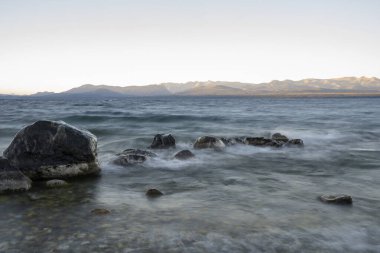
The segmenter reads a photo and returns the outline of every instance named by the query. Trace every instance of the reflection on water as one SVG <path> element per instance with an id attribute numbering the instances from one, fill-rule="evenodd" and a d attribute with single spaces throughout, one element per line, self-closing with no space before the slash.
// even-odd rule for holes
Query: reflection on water
<path id="1" fill-rule="evenodd" d="M 0 252 L 237 252 L 380 252 L 380 222 L 378 211 L 380 207 L 379 174 L 380 150 L 380 98 L 312 99 L 200 98 L 133 98 L 120 100 L 90 101 L 64 101 L 0 100 L 0 151 L 4 150 L 18 129 L 38 119 L 63 120 L 76 126 L 88 129 L 98 136 L 99 156 L 103 170 L 100 177 L 72 180 L 67 188 L 47 189 L 42 182 L 35 182 L 30 192 L 0 196 L 1 217 L 0 224 Z M 292 138 L 303 138 L 306 148 L 272 149 L 233 145 L 222 152 L 207 150 L 195 150 L 196 159 L 188 161 L 173 160 L 173 156 L 178 150 L 189 149 L 196 137 L 208 134 L 227 136 L 243 135 L 268 136 L 275 132 L 281 132 Z M 176 137 L 177 149 L 157 151 L 158 157 L 143 164 L 125 168 L 113 165 L 111 161 L 116 153 L 127 148 L 144 148 L 149 145 L 154 134 L 168 131 Z M 316 200 L 317 196 L 326 193 L 344 193 L 354 196 L 353 207 L 326 205 Z M 145 191 L 150 188 L 160 189 L 166 195 L 151 201 L 145 197 Z M 112 212 L 108 215 L 99 216 L 90 213 L 95 208 L 106 208 Z"/>

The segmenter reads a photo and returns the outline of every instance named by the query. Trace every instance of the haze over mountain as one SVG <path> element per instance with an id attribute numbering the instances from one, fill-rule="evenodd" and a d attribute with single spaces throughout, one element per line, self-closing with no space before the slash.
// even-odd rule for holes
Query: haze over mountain
<path id="1" fill-rule="evenodd" d="M 113 97 L 136 96 L 169 96 L 173 95 L 182 96 L 310 96 L 314 95 L 318 96 L 329 95 L 380 95 L 380 79 L 375 77 L 342 77 L 344 78 L 321 79 L 305 79 L 297 81 L 289 80 L 280 81 L 276 80 L 266 83 L 254 84 L 250 83 L 230 82 L 216 81 L 177 83 L 166 83 L 141 86 L 124 86 L 94 85 L 88 84 L 77 87 L 61 93 L 41 92 L 31 95 L 34 97 L 71 97 L 75 96 L 86 97 Z"/>

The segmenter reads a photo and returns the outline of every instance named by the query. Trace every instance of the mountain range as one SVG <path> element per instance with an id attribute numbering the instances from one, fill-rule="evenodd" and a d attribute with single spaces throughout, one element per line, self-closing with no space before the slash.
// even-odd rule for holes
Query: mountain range
<path id="1" fill-rule="evenodd" d="M 329 96 L 333 95 L 342 96 L 352 96 L 356 95 L 375 96 L 380 96 L 380 79 L 375 77 L 342 77 L 344 78 L 321 79 L 305 79 L 297 81 L 287 80 L 280 81 L 276 80 L 266 83 L 260 83 L 256 84 L 250 83 L 215 81 L 179 83 L 166 83 L 141 86 L 120 86 L 98 85 L 86 84 L 61 93 L 45 92 L 39 92 L 29 96 L 34 97 L 120 97 L 133 96 L 233 96 Z"/>

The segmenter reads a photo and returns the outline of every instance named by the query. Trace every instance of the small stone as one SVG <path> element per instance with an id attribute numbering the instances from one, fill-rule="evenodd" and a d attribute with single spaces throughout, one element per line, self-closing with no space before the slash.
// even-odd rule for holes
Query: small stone
<path id="1" fill-rule="evenodd" d="M 346 205 L 352 205 L 353 199 L 352 201 L 352 197 L 348 195 L 323 195 L 319 197 L 319 200 L 325 203 L 333 204 Z"/>
<path id="2" fill-rule="evenodd" d="M 97 209 L 93 209 L 91 212 L 92 214 L 99 215 L 106 215 L 111 213 L 112 212 L 107 209 L 99 208 L 95 208 Z"/>
<path id="3" fill-rule="evenodd" d="M 53 179 L 54 180 L 50 180 L 46 182 L 46 186 L 51 188 L 60 187 L 67 186 L 68 184 L 67 182 L 63 180 Z"/>
<path id="4" fill-rule="evenodd" d="M 146 192 L 146 196 L 152 198 L 156 198 L 162 196 L 163 194 L 162 192 L 156 189 L 150 189 Z"/>
<path id="5" fill-rule="evenodd" d="M 177 154 L 176 153 L 174 157 L 177 159 L 182 160 L 187 160 L 192 158 L 196 156 L 189 150 L 181 150 L 183 151 L 179 151 Z"/>

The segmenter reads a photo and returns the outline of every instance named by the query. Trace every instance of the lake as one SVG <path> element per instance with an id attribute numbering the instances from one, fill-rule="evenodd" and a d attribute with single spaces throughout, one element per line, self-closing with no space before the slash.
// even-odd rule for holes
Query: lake
<path id="1" fill-rule="evenodd" d="M 62 120 L 77 127 L 89 130 L 98 137 L 98 157 L 102 170 L 101 176 L 84 179 L 68 180 L 70 186 L 49 190 L 40 182 L 35 182 L 29 192 L 0 196 L 0 252 L 241 252 L 380 252 L 380 98 L 266 98 L 244 97 L 144 97 L 119 99 L 34 100 L 30 99 L 0 100 L 0 152 L 4 151 L 19 129 L 40 119 Z M 243 145 L 231 146 L 220 152 L 209 150 L 193 150 L 192 145 L 197 137 L 208 135 L 225 137 L 242 136 L 269 136 L 277 131 L 291 138 L 301 138 L 306 146 L 302 148 L 266 148 Z M 139 165 L 120 167 L 112 163 L 116 154 L 127 148 L 147 148 L 157 133 L 170 133 L 176 138 L 176 149 L 154 151 L 159 156 Z M 353 198 L 353 206 L 325 205 L 316 199 L 320 194 L 350 194 Z M 189 148 L 196 156 L 193 160 L 181 161 L 173 159 L 174 153 Z M 158 188 L 165 195 L 153 200 L 146 198 L 145 193 L 148 188 Z M 106 208 L 112 212 L 108 215 L 98 216 L 90 213 L 95 208 Z"/>

